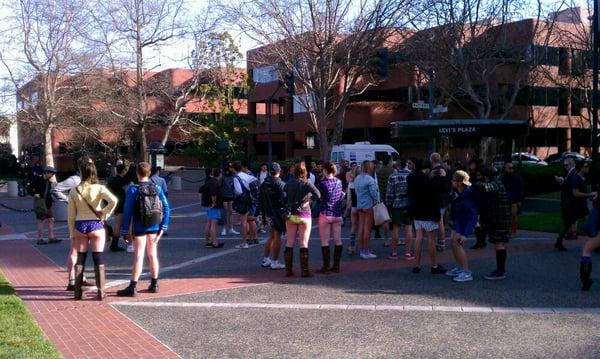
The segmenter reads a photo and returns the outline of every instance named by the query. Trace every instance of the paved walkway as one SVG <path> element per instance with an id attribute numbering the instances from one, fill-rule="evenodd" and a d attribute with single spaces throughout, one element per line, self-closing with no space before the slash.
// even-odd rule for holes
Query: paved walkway
<path id="1" fill-rule="evenodd" d="M 0 244 L 0 269 L 11 283 L 45 333 L 65 358 L 105 358 L 109 357 L 132 358 L 179 358 L 177 354 L 108 304 L 91 300 L 72 301 L 72 294 L 64 291 L 67 275 L 55 264 L 25 241 L 6 241 Z"/>

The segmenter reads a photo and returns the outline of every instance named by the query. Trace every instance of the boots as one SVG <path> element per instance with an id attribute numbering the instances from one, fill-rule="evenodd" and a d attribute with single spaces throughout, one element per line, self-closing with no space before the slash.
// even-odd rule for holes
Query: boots
<path id="1" fill-rule="evenodd" d="M 113 236 L 111 241 L 110 250 L 113 252 L 120 252 L 125 251 L 125 248 L 120 247 L 119 245 L 119 241 L 120 237 L 118 236 Z"/>
<path id="2" fill-rule="evenodd" d="M 84 266 L 82 265 L 75 265 L 75 278 L 74 295 L 74 299 L 76 300 L 80 300 L 82 299 L 83 289 L 82 290 L 83 280 Z"/>
<path id="3" fill-rule="evenodd" d="M 151 279 L 151 283 L 149 287 L 148 286 L 148 291 L 151 293 L 159 293 L 158 279 L 152 278 Z"/>
<path id="4" fill-rule="evenodd" d="M 323 260 L 323 265 L 321 269 L 318 272 L 322 274 L 326 274 L 329 272 L 330 268 L 330 249 L 329 245 L 325 246 L 322 246 L 321 248 Z"/>
<path id="5" fill-rule="evenodd" d="M 94 267 L 95 275 L 95 279 L 97 290 L 97 298 L 98 300 L 102 300 L 106 297 L 105 290 L 105 266 L 106 265 L 102 264 Z"/>
<path id="6" fill-rule="evenodd" d="M 333 260 L 333 264 L 331 268 L 331 271 L 335 273 L 339 273 L 340 271 L 340 262 L 342 254 L 343 246 L 341 245 L 336 245 L 334 248 Z"/>
<path id="7" fill-rule="evenodd" d="M 308 248 L 300 248 L 300 257 L 301 273 L 301 277 L 312 277 L 312 275 L 309 270 L 309 252 Z"/>
<path id="8" fill-rule="evenodd" d="M 565 252 L 568 251 L 564 246 L 563 243 L 563 238 L 562 233 L 557 239 L 555 243 L 554 248 L 558 250 L 559 251 Z"/>
<path id="9" fill-rule="evenodd" d="M 286 273 L 286 277 L 289 277 L 294 275 L 293 270 L 293 248 L 289 247 L 285 247 L 284 254 L 285 265 Z"/>
<path id="10" fill-rule="evenodd" d="M 591 279 L 592 263 L 582 263 L 584 262 L 580 263 L 580 278 L 582 285 L 582 290 L 587 292 L 590 288 L 593 282 Z"/>

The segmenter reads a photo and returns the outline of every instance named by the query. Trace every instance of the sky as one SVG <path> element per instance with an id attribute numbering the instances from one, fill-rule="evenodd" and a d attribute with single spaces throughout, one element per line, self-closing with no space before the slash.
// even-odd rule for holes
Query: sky
<path id="1" fill-rule="evenodd" d="M 147 68 L 157 70 L 179 67 L 187 67 L 186 59 L 193 48 L 193 42 L 180 41 L 169 46 L 163 47 L 159 51 L 155 50 L 148 51 L 145 55 L 147 60 Z M 2 102 L 0 105 L 0 114 L 13 114 L 15 111 L 14 88 L 12 88 L 0 85 L 0 98 Z M 246 51 L 256 46 L 249 38 L 230 29 L 228 29 L 237 42 L 243 55 L 245 56 Z M 192 18 L 197 15 L 204 7 L 202 4 L 210 0 L 188 0 L 189 9 L 185 12 L 187 17 Z M 10 17 L 10 11 L 7 5 L 18 0 L 0 0 L 0 19 Z M 554 1 L 542 0 L 543 6 L 550 8 L 561 1 Z M 0 79 L 6 79 L 7 72 L 4 66 L 0 66 Z M 587 0 L 580 0 L 580 5 L 585 6 Z M 244 67 L 245 65 L 245 59 L 238 65 Z M 2 23 L 6 26 L 6 22 L 0 22 L 0 32 L 2 29 Z M 19 53 L 13 53 L 12 56 L 19 56 Z"/>

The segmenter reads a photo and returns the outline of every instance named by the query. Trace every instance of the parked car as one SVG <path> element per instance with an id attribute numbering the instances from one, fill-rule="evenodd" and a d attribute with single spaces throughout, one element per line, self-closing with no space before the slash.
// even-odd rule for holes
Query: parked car
<path id="1" fill-rule="evenodd" d="M 387 156 L 391 157 L 394 161 L 399 159 L 398 153 L 392 146 L 385 144 L 373 144 L 366 142 L 357 142 L 353 144 L 342 144 L 333 146 L 331 154 L 331 160 L 336 163 L 340 163 L 341 160 L 346 160 L 350 162 L 355 162 L 359 164 L 366 160 L 376 160 L 383 161 Z"/>
<path id="2" fill-rule="evenodd" d="M 511 157 L 511 162 L 515 164 L 519 163 L 523 165 L 532 166 L 547 166 L 548 164 L 547 162 L 542 160 L 538 157 L 532 154 L 528 153 L 513 153 Z M 502 168 L 505 162 L 503 156 L 496 156 L 493 161 L 493 166 L 496 168 Z"/>
<path id="3" fill-rule="evenodd" d="M 564 161 L 565 159 L 569 158 L 573 158 L 576 162 L 580 161 L 584 161 L 588 162 L 592 160 L 591 159 L 587 157 L 576 152 L 561 152 L 563 153 L 559 153 L 553 154 L 547 157 L 546 162 L 547 162 L 551 164 L 560 163 Z"/>

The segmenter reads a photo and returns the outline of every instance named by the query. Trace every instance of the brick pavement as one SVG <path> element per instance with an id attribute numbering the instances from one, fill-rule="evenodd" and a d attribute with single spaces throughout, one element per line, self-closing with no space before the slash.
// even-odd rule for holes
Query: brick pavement
<path id="1" fill-rule="evenodd" d="M 72 300 L 72 294 L 63 290 L 67 281 L 66 274 L 54 263 L 25 241 L 5 241 L 0 244 L 0 269 L 11 283 L 47 336 L 56 346 L 64 358 L 98 358 L 115 357 L 138 358 L 179 358 L 177 354 L 116 310 L 106 303 L 90 300 L 76 301 Z"/>
<path id="2" fill-rule="evenodd" d="M 85 357 L 96 358 L 111 356 L 123 357 L 168 358 L 175 358 L 179 356 L 118 311 L 109 305 L 111 301 L 124 301 L 113 295 L 117 288 L 109 288 L 107 301 L 103 302 L 92 300 L 95 291 L 90 292 L 85 301 L 72 301 L 72 294 L 64 291 L 67 277 L 63 270 L 31 245 L 31 241 L 0 241 L 0 269 L 12 284 L 46 334 L 57 347 L 65 358 Z M 148 294 L 144 289 L 147 284 L 143 282 L 139 284 L 140 291 L 138 297 L 129 300 L 140 300 L 224 289 L 244 287 L 266 283 L 308 280 L 299 278 L 299 270 L 296 260 L 295 278 L 285 278 L 282 271 L 273 271 L 257 267 L 243 274 L 224 277 L 206 277 L 161 280 L 161 294 Z M 342 261 L 342 273 L 401 269 L 413 267 L 415 261 L 393 261 L 381 258 L 377 260 L 365 260 L 355 259 Z M 509 249 L 509 256 L 527 252 L 552 251 L 548 240 L 530 243 L 513 243 Z M 469 251 L 469 259 L 493 258 L 495 252 L 492 248 L 479 251 Z M 437 256 L 440 263 L 452 262 L 450 251 Z M 428 264 L 428 256 L 424 253 L 423 266 Z M 314 259 L 320 260 L 320 255 L 313 252 Z M 313 264 L 311 270 L 317 270 L 319 265 Z"/>

